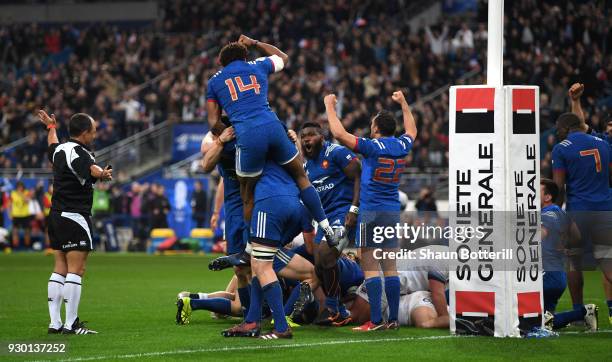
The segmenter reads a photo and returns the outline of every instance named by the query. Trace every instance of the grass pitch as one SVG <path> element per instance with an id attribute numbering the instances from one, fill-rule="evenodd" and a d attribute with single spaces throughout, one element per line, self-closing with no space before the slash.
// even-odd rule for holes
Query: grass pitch
<path id="1" fill-rule="evenodd" d="M 211 272 L 207 270 L 208 256 L 150 256 L 142 254 L 111 254 L 95 253 L 90 256 L 85 277 L 79 314 L 98 335 L 74 336 L 47 336 L 48 316 L 46 298 L 47 281 L 52 269 L 53 259 L 40 253 L 15 253 L 0 256 L 0 360 L 57 360 L 76 361 L 99 360 L 230 360 L 307 361 L 348 359 L 355 360 L 484 360 L 582 360 L 597 361 L 612 360 L 612 331 L 608 321 L 600 273 L 590 272 L 585 274 L 585 303 L 597 303 L 600 307 L 600 332 L 593 334 L 582 333 L 578 328 L 565 329 L 559 338 L 541 339 L 502 339 L 483 337 L 452 337 L 447 330 L 424 330 L 405 328 L 395 331 L 356 334 L 348 327 L 327 329 L 311 326 L 296 327 L 293 340 L 271 341 L 237 338 L 228 339 L 221 337 L 220 331 L 239 320 L 213 320 L 206 311 L 195 311 L 190 325 L 180 326 L 175 324 L 175 300 L 177 292 L 184 290 L 209 292 L 224 289 L 231 275 L 231 271 Z M 67 343 L 67 352 L 60 354 L 16 354 L 7 352 L 7 344 L 16 342 L 35 343 Z M 559 310 L 570 308 L 571 304 L 567 292 L 560 301 Z"/>

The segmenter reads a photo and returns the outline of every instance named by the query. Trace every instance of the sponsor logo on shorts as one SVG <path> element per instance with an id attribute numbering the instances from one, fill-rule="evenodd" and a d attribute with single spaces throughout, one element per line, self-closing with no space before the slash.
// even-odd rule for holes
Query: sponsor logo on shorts
<path id="1" fill-rule="evenodd" d="M 87 246 L 87 242 L 83 240 L 79 242 L 79 245 L 82 246 Z"/>
<path id="2" fill-rule="evenodd" d="M 79 245 L 77 244 L 72 242 L 68 242 L 68 243 L 62 245 L 62 249 L 75 248 Z"/>

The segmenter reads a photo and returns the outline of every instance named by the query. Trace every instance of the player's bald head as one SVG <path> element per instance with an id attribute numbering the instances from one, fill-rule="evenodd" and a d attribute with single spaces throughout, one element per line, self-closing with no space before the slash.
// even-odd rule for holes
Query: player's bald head
<path id="1" fill-rule="evenodd" d="M 224 46 L 221 50 L 219 54 L 219 60 L 220 64 L 224 67 L 234 61 L 239 60 L 246 60 L 248 53 L 248 49 L 244 44 L 237 42 L 231 42 Z"/>

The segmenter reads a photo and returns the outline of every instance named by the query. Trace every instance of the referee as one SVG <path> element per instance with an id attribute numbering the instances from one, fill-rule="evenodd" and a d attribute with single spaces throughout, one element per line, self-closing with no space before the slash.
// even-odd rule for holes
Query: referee
<path id="1" fill-rule="evenodd" d="M 54 115 L 49 116 L 45 111 L 39 110 L 38 117 L 48 128 L 48 157 L 53 166 L 53 177 L 54 191 L 49 218 L 48 234 L 55 257 L 55 266 L 48 283 L 48 304 L 51 321 L 48 330 L 49 334 L 91 334 L 98 333 L 88 328 L 78 319 L 78 308 L 81 294 L 82 280 L 88 255 L 93 249 L 91 232 L 92 226 L 90 217 L 93 199 L 93 185 L 97 180 L 112 181 L 112 171 L 109 166 L 104 169 L 95 164 L 95 159 L 89 148 L 96 136 L 96 125 L 91 116 L 83 113 L 74 114 L 69 120 L 69 142 L 59 143 L 56 130 L 57 123 Z M 62 323 L 60 311 L 62 299 L 65 303 L 65 323 Z"/>

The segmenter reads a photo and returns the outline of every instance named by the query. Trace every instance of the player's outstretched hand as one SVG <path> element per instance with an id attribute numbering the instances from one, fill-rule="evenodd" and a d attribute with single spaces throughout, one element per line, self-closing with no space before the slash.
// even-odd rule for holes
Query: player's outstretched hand
<path id="1" fill-rule="evenodd" d="M 222 143 L 226 143 L 234 139 L 235 137 L 235 132 L 233 127 L 227 127 L 226 130 L 225 128 L 219 137 L 219 138 Z"/>
<path id="2" fill-rule="evenodd" d="M 49 126 L 51 124 L 55 125 L 57 124 L 54 113 L 53 115 L 52 113 L 50 117 L 44 110 L 39 110 L 38 112 L 38 116 L 40 120 L 45 126 Z"/>
<path id="3" fill-rule="evenodd" d="M 337 99 L 335 94 L 329 94 L 324 97 L 324 103 L 327 108 L 335 108 L 337 103 Z"/>
<path id="4" fill-rule="evenodd" d="M 393 101 L 394 101 L 400 105 L 406 103 L 406 100 L 402 91 L 400 90 L 393 92 L 392 97 Z"/>
<path id="5" fill-rule="evenodd" d="M 581 96 L 584 90 L 584 84 L 580 83 L 574 83 L 570 88 L 568 92 L 570 99 L 575 101 L 579 99 Z"/>
<path id="6" fill-rule="evenodd" d="M 256 44 L 256 40 L 253 39 L 243 34 L 239 36 L 238 42 L 248 47 Z"/>
<path id="7" fill-rule="evenodd" d="M 103 170 L 101 176 L 100 175 L 100 180 L 105 181 L 113 181 L 112 172 L 113 171 L 109 164 Z"/>

